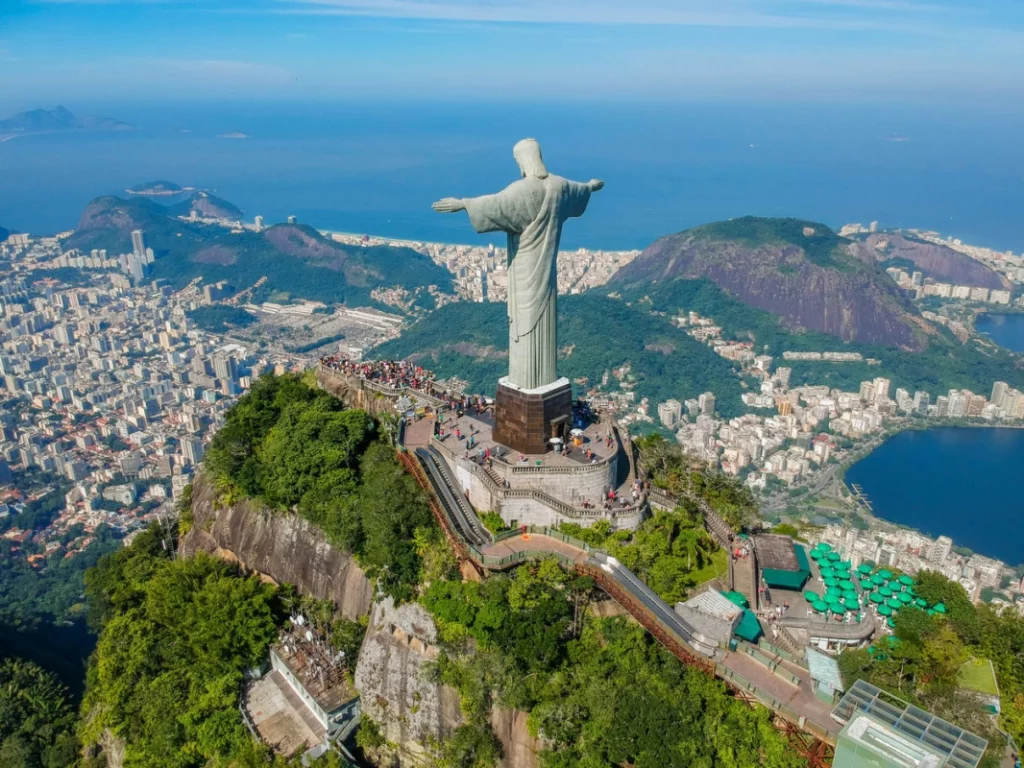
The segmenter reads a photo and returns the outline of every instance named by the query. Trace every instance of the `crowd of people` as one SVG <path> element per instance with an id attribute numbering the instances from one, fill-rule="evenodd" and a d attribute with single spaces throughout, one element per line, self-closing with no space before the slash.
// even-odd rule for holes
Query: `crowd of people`
<path id="1" fill-rule="evenodd" d="M 320 358 L 321 365 L 344 374 L 358 377 L 397 389 L 408 388 L 421 391 L 430 392 L 435 388 L 435 380 L 433 374 L 421 366 L 402 360 L 357 361 L 341 356 L 333 355 Z"/>

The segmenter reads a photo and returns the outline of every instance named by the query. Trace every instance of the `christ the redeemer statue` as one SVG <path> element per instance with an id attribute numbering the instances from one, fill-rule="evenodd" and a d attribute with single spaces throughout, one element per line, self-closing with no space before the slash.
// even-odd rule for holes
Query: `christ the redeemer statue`
<path id="1" fill-rule="evenodd" d="M 477 233 L 504 231 L 508 237 L 508 268 L 509 372 L 508 383 L 521 390 L 535 390 L 548 386 L 557 380 L 556 368 L 557 336 L 556 332 L 557 256 L 563 223 L 569 218 L 583 216 L 592 193 L 603 188 L 603 182 L 595 179 L 585 183 L 575 182 L 548 173 L 543 161 L 539 144 L 535 139 L 523 139 L 514 146 L 513 154 L 523 177 L 496 194 L 464 199 L 445 198 L 433 204 L 434 210 L 447 213 L 466 210 Z"/>

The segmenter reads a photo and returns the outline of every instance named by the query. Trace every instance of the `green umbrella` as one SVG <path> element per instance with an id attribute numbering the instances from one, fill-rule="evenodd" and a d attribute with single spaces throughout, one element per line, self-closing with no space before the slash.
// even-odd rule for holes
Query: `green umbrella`
<path id="1" fill-rule="evenodd" d="M 815 549 L 810 551 L 810 556 L 812 560 L 819 560 L 824 554 L 821 550 Z"/>
<path id="2" fill-rule="evenodd" d="M 878 589 L 879 593 L 884 597 L 888 598 L 892 597 L 893 593 L 888 587 L 883 586 Z"/>
<path id="3" fill-rule="evenodd" d="M 818 600 L 813 603 L 812 607 L 814 611 L 821 612 L 825 612 L 828 607 L 826 603 L 822 600 Z"/>
<path id="4" fill-rule="evenodd" d="M 912 604 L 913 600 L 912 596 L 911 596 L 905 592 L 898 593 L 897 599 L 903 604 Z"/>
<path id="5" fill-rule="evenodd" d="M 888 580 L 892 578 L 892 572 L 886 569 L 879 570 L 879 574 L 883 579 Z"/>
<path id="6" fill-rule="evenodd" d="M 933 609 L 929 608 L 928 610 L 927 608 L 927 614 L 928 616 L 932 616 L 936 615 L 936 611 Z"/>
<path id="7" fill-rule="evenodd" d="M 822 566 L 820 569 L 820 573 L 822 578 L 832 578 L 836 575 L 833 569 L 827 566 Z"/>
<path id="8" fill-rule="evenodd" d="M 893 619 L 894 618 L 888 618 L 886 624 L 887 622 L 887 626 L 891 629 L 895 629 L 895 623 Z"/>
<path id="9" fill-rule="evenodd" d="M 907 574 L 903 574 L 898 579 L 901 584 L 908 586 L 912 586 L 914 583 L 914 579 Z"/>
<path id="10" fill-rule="evenodd" d="M 888 581 L 887 585 L 894 593 L 897 592 L 902 591 L 903 587 L 897 580 L 893 579 Z"/>
<path id="11" fill-rule="evenodd" d="M 849 560 L 841 560 L 837 565 L 842 568 L 848 570 L 852 568 L 852 562 Z"/>
<path id="12" fill-rule="evenodd" d="M 886 601 L 886 605 L 895 610 L 899 609 L 903 606 L 901 602 L 895 598 L 890 598 Z"/>
<path id="13" fill-rule="evenodd" d="M 838 562 L 840 559 L 840 555 L 835 552 L 828 552 L 825 558 L 832 562 Z"/>
<path id="14" fill-rule="evenodd" d="M 848 598 L 844 598 L 844 604 L 848 610 L 852 611 L 856 611 L 860 610 L 860 605 L 859 601 L 855 598 L 850 599 Z"/>
<path id="15" fill-rule="evenodd" d="M 886 579 L 879 574 L 874 574 L 871 578 L 872 583 L 876 585 L 881 585 L 885 583 Z"/>
<path id="16" fill-rule="evenodd" d="M 838 580 L 833 577 L 824 577 L 824 583 L 826 587 L 834 587 L 838 585 Z"/>
<path id="17" fill-rule="evenodd" d="M 804 598 L 808 603 L 813 603 L 819 600 L 819 597 L 816 592 L 812 591 L 804 591 Z"/>
<path id="18" fill-rule="evenodd" d="M 892 609 L 887 605 L 883 604 L 878 607 L 878 613 L 882 616 L 892 616 Z"/>
<path id="19" fill-rule="evenodd" d="M 945 614 L 947 610 L 943 602 L 935 604 L 934 608 L 935 612 L 939 614 Z"/>
<path id="20" fill-rule="evenodd" d="M 916 601 L 916 605 L 922 608 L 926 608 L 927 606 L 927 601 L 923 598 L 917 597 L 915 603 Z"/>
<path id="21" fill-rule="evenodd" d="M 817 545 L 817 549 L 818 549 L 824 552 L 828 552 L 832 549 L 831 545 L 826 542 L 821 542 Z"/>
<path id="22" fill-rule="evenodd" d="M 859 598 L 855 590 L 843 590 L 842 596 L 844 600 L 852 599 L 855 600 Z"/>
<path id="23" fill-rule="evenodd" d="M 837 579 L 849 581 L 853 579 L 849 570 L 837 569 L 834 574 Z"/>
<path id="24" fill-rule="evenodd" d="M 849 590 L 854 590 L 855 586 L 851 581 L 847 580 L 843 580 L 838 584 L 844 591 Z"/>
<path id="25" fill-rule="evenodd" d="M 872 566 L 866 563 L 862 563 L 858 568 L 858 572 L 865 575 L 869 575 L 872 571 Z"/>
<path id="26" fill-rule="evenodd" d="M 886 598 L 877 591 L 873 592 L 869 595 L 869 599 L 872 603 L 879 604 L 883 604 Z"/>
<path id="27" fill-rule="evenodd" d="M 826 596 L 840 596 L 842 593 L 842 591 L 837 585 L 826 587 Z"/>
<path id="28" fill-rule="evenodd" d="M 909 594 L 915 597 L 917 597 L 916 589 L 912 584 L 911 586 L 907 586 L 905 591 Z"/>
<path id="29" fill-rule="evenodd" d="M 841 614 L 845 612 L 845 606 L 840 602 L 833 602 L 828 605 L 828 610 L 834 614 Z"/>
<path id="30" fill-rule="evenodd" d="M 869 579 L 864 579 L 859 582 L 861 589 L 867 592 L 872 590 L 873 586 Z"/>

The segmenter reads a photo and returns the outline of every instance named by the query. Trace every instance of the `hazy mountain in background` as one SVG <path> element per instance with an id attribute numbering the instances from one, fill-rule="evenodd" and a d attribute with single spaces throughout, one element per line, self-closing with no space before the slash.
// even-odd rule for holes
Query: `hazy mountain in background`
<path id="1" fill-rule="evenodd" d="M 63 106 L 59 106 L 52 110 L 36 109 L 20 113 L 11 118 L 0 121 L 0 140 L 6 140 L 21 135 L 79 130 L 102 131 L 126 131 L 135 130 L 135 126 L 129 123 L 107 117 L 77 117 Z"/>

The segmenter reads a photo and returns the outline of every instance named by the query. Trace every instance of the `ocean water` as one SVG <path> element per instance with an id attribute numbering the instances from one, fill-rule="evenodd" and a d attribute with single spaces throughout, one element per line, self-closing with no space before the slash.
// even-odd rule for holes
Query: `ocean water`
<path id="1" fill-rule="evenodd" d="M 965 546 L 980 554 L 1001 559 L 1011 566 L 1024 563 L 1024 472 L 1019 471 L 1024 452 L 1024 430 L 991 428 L 935 428 L 899 433 L 846 471 L 846 483 L 861 485 L 878 517 L 914 528 L 933 536 L 948 535 L 959 546 Z"/>
<path id="2" fill-rule="evenodd" d="M 975 327 L 979 332 L 987 335 L 1000 346 L 1018 352 L 1024 352 L 1024 315 L 1020 314 L 980 314 L 975 321 Z"/>
<path id="3" fill-rule="evenodd" d="M 522 136 L 538 137 L 551 171 L 576 179 L 603 178 L 607 183 L 584 218 L 565 227 L 565 247 L 641 248 L 659 236 L 702 223 L 748 214 L 809 218 L 836 227 L 851 221 L 931 228 L 992 247 L 1024 252 L 1024 147 L 1013 119 L 977 111 L 914 107 L 764 105 L 462 105 L 438 104 L 368 105 L 228 105 L 206 106 L 112 104 L 92 107 L 72 105 L 77 112 L 117 117 L 140 127 L 133 133 L 41 135 L 0 142 L 0 225 L 42 234 L 73 227 L 85 203 L 99 194 L 122 194 L 125 187 L 158 178 L 209 189 L 272 223 L 290 214 L 321 228 L 455 242 L 477 242 L 464 217 L 432 213 L 430 203 L 443 195 L 468 196 L 496 191 L 517 177 L 510 147 Z M 249 139 L 217 138 L 220 133 L 244 131 Z"/>

